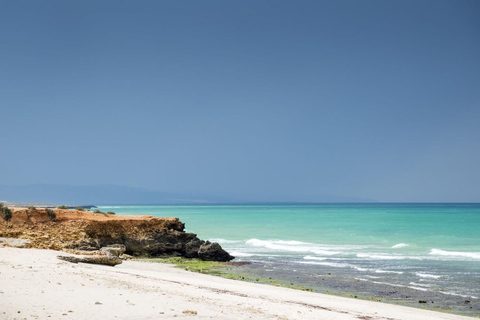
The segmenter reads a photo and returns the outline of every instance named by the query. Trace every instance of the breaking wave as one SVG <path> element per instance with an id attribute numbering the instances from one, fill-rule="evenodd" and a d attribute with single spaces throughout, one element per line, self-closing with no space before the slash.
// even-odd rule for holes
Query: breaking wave
<path id="1" fill-rule="evenodd" d="M 415 259 L 415 257 L 400 256 L 392 255 L 371 254 L 363 254 L 362 253 L 355 255 L 359 258 L 365 258 L 379 260 L 398 260 L 411 259 Z"/>
<path id="2" fill-rule="evenodd" d="M 297 241 L 271 240 L 267 240 L 251 239 L 246 241 L 246 244 L 251 246 L 258 247 L 266 248 L 271 250 L 289 252 L 308 253 L 312 253 L 320 255 L 334 255 L 339 254 L 342 252 L 333 250 L 310 243 Z"/>
<path id="3" fill-rule="evenodd" d="M 405 243 L 399 243 L 395 245 L 391 247 L 391 248 L 395 249 L 400 248 L 408 247 L 409 245 Z"/>
<path id="4" fill-rule="evenodd" d="M 219 238 L 213 238 L 208 240 L 211 242 L 216 242 L 220 244 L 229 244 L 242 242 L 238 240 L 230 240 Z"/>
<path id="5" fill-rule="evenodd" d="M 416 275 L 422 278 L 426 278 L 437 279 L 443 277 L 440 275 L 436 275 L 424 273 L 417 272 Z"/>
<path id="6" fill-rule="evenodd" d="M 448 251 L 437 249 L 433 249 L 432 248 L 429 254 L 432 255 L 440 256 L 455 257 L 464 257 L 473 259 L 478 260 L 476 259 L 480 260 L 480 252 L 458 252 Z"/>
<path id="7" fill-rule="evenodd" d="M 376 272 L 374 273 L 384 273 L 399 274 L 403 274 L 403 272 L 399 271 L 386 270 L 378 269 L 374 271 Z"/>

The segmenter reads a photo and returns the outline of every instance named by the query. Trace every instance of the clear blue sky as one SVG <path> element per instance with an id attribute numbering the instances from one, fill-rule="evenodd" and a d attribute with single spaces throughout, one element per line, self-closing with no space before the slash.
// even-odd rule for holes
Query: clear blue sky
<path id="1" fill-rule="evenodd" d="M 337 1 L 1 1 L 0 9 L 0 185 L 53 184 L 85 185 L 110 184 L 200 196 L 229 196 L 236 199 L 275 201 L 322 201 L 331 196 L 388 201 L 480 201 L 480 1 Z"/>

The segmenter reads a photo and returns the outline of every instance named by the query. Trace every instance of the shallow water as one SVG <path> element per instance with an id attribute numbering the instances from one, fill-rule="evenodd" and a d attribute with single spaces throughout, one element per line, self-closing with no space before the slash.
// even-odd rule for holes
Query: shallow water
<path id="1" fill-rule="evenodd" d="M 392 301 L 399 299 L 416 303 L 420 300 L 434 301 L 435 307 L 462 309 L 465 314 L 478 314 L 480 307 L 480 204 L 322 204 L 318 205 L 262 205 L 170 206 L 103 206 L 101 210 L 111 210 L 121 214 L 144 214 L 158 216 L 175 216 L 185 223 L 187 231 L 197 233 L 199 238 L 217 241 L 239 261 L 253 261 L 252 265 L 240 268 L 241 272 L 249 272 L 262 277 L 273 277 L 311 287 L 318 291 L 341 293 L 356 293 L 363 297 L 389 297 Z"/>

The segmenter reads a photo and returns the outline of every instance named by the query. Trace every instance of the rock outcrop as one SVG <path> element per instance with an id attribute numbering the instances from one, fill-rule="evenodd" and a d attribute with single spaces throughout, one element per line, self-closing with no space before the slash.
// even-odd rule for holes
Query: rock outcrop
<path id="1" fill-rule="evenodd" d="M 23 239 L 30 239 L 26 247 L 56 249 L 99 250 L 103 247 L 117 244 L 125 246 L 125 253 L 132 256 L 154 257 L 167 256 L 179 256 L 214 261 L 229 261 L 233 258 L 217 244 L 212 244 L 199 239 L 196 234 L 184 232 L 184 224 L 177 218 L 160 218 L 149 216 L 138 216 L 112 215 L 82 211 L 62 209 L 54 209 L 55 216 L 54 220 L 46 209 L 31 209 L 15 208 L 10 221 L 0 220 L 0 237 Z"/>
<path id="2" fill-rule="evenodd" d="M 221 247 L 218 243 L 211 243 L 207 241 L 205 244 L 201 245 L 198 251 L 198 255 L 200 259 L 210 261 L 230 261 L 231 259 L 229 253 L 224 250 Z"/>

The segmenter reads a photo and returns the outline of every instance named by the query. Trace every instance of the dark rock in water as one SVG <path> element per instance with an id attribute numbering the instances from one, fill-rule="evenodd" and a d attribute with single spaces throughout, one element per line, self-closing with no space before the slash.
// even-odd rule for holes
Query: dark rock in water
<path id="1" fill-rule="evenodd" d="M 200 259 L 210 261 L 229 261 L 235 258 L 221 248 L 221 246 L 217 243 L 211 243 L 207 241 L 205 244 L 201 245 L 198 251 L 198 255 Z"/>
<path id="2" fill-rule="evenodd" d="M 180 255 L 184 256 L 185 249 L 185 245 L 195 239 L 198 239 L 195 234 L 187 233 L 181 231 L 173 230 L 159 229 L 140 237 L 127 234 L 120 238 L 113 240 L 118 243 L 119 241 L 126 246 L 126 253 L 135 256 L 156 256 L 172 254 L 173 256 Z"/>
<path id="3" fill-rule="evenodd" d="M 214 261 L 229 261 L 233 259 L 219 244 L 212 246 L 212 244 L 199 239 L 196 234 L 183 232 L 183 223 L 178 224 L 174 224 L 174 228 L 156 228 L 137 226 L 133 231 L 132 228 L 125 229 L 123 224 L 117 225 L 110 221 L 102 223 L 100 226 L 96 225 L 94 229 L 92 224 L 87 230 L 87 234 L 90 238 L 79 243 L 79 247 L 94 247 L 98 248 L 118 244 L 125 245 L 125 253 L 134 256 L 159 257 L 172 256 L 172 257 L 181 256 L 188 258 L 199 258 L 203 260 Z M 200 252 L 203 245 L 209 245 L 203 249 L 201 254 Z"/>
<path id="4" fill-rule="evenodd" d="M 200 248 L 204 243 L 205 245 L 205 241 L 196 238 L 190 241 L 191 242 L 186 243 L 185 248 L 185 257 L 188 258 L 197 258 L 199 257 L 198 252 Z"/>

